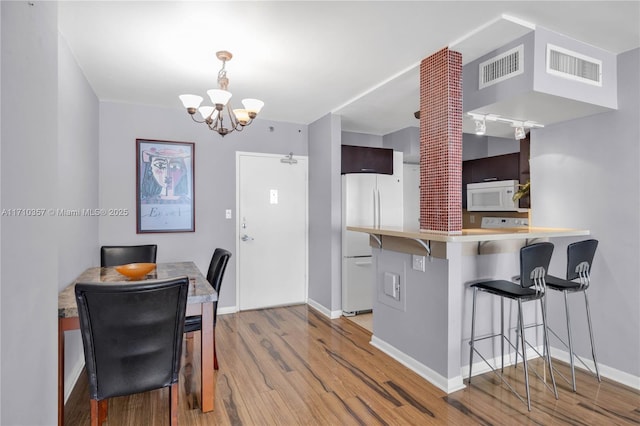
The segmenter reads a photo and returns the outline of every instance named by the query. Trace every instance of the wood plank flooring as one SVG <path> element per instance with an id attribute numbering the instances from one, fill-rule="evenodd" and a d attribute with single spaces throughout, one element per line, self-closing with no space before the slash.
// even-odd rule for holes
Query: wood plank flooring
<path id="1" fill-rule="evenodd" d="M 179 424 L 185 425 L 516 425 L 640 425 L 640 393 L 605 379 L 600 383 L 590 375 L 580 372 L 577 379 L 578 392 L 574 394 L 562 379 L 558 380 L 560 399 L 556 400 L 538 379 L 532 379 L 532 412 L 490 373 L 473 378 L 471 387 L 448 395 L 370 345 L 370 332 L 345 318 L 330 320 L 306 305 L 299 305 L 219 316 L 216 333 L 219 365 L 214 413 L 202 413 L 195 397 L 199 375 L 199 333 L 195 334 L 191 359 L 184 353 L 181 381 Z M 109 417 L 105 425 L 155 426 L 168 423 L 168 389 L 124 397 L 109 400 Z M 65 408 L 66 425 L 89 425 L 88 386 L 84 374 L 78 382 Z M 509 368 L 519 388 L 524 394 L 521 369 Z M 568 377 L 568 366 L 562 364 L 557 367 Z"/>

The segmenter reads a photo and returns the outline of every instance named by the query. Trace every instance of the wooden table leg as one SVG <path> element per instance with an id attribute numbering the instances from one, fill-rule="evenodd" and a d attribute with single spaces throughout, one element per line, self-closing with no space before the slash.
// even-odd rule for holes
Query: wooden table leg
<path id="1" fill-rule="evenodd" d="M 214 372 L 213 349 L 215 336 L 213 326 L 213 303 L 202 303 L 201 348 L 201 406 L 203 412 L 214 411 L 215 387 Z"/>

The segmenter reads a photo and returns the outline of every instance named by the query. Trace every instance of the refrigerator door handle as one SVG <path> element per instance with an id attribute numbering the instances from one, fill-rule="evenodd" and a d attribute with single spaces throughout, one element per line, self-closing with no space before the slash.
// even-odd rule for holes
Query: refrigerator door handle
<path id="1" fill-rule="evenodd" d="M 376 227 L 377 221 L 377 211 L 376 207 L 377 203 L 376 196 L 376 192 L 375 187 L 373 190 L 372 188 L 373 206 L 373 227 Z"/>
<path id="2" fill-rule="evenodd" d="M 381 227 L 381 206 L 380 191 L 381 190 L 377 189 L 377 196 L 378 194 L 377 201 L 378 219 L 378 227 Z"/>

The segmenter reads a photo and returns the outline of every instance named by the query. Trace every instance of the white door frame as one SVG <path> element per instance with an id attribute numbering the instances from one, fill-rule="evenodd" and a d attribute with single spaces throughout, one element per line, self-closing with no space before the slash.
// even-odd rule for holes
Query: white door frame
<path id="1" fill-rule="evenodd" d="M 244 155 L 283 159 L 288 155 L 254 152 L 236 151 L 236 205 L 235 230 L 236 249 L 237 256 L 235 256 L 236 286 L 236 307 L 235 312 L 240 312 L 240 273 L 239 269 L 240 265 L 240 172 L 240 157 Z M 308 175 L 308 156 L 297 155 L 292 158 L 303 158 L 307 160 L 307 169 L 306 182 L 307 188 L 305 200 L 305 225 L 306 229 L 305 236 L 305 266 L 304 289 L 304 302 L 308 303 L 309 267 L 309 208 Z"/>

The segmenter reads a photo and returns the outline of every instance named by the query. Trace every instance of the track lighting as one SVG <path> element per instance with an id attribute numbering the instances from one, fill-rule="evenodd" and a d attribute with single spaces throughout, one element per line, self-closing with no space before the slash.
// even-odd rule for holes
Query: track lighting
<path id="1" fill-rule="evenodd" d="M 516 140 L 524 139 L 526 136 L 526 129 L 531 128 L 541 128 L 545 126 L 530 120 L 517 120 L 500 116 L 495 114 L 470 113 L 472 112 L 466 114 L 471 117 L 475 122 L 475 133 L 478 135 L 484 135 L 486 132 L 486 121 L 492 122 L 510 124 L 514 129 L 514 136 Z"/>
<path id="2" fill-rule="evenodd" d="M 475 119 L 475 134 L 478 135 L 484 135 L 486 132 L 486 124 L 484 118 L 482 119 Z"/>

